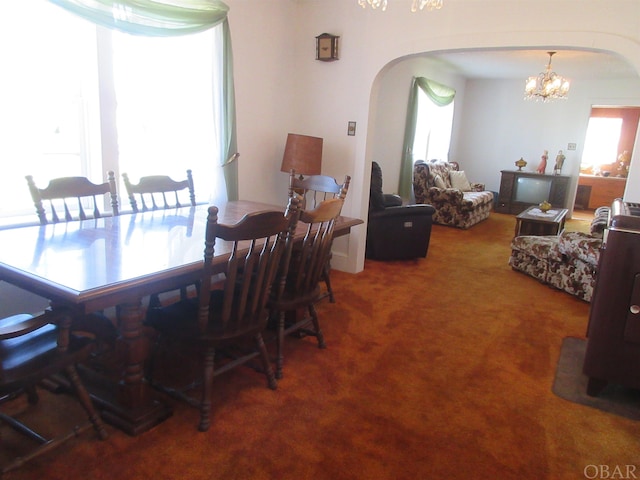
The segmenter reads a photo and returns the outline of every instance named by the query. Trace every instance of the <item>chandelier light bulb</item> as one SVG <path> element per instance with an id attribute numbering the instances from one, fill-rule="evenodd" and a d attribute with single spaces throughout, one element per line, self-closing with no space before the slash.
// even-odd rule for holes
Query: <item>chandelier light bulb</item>
<path id="1" fill-rule="evenodd" d="M 367 4 L 373 9 L 377 9 L 381 7 L 382 11 L 385 11 L 387 7 L 387 0 L 358 0 L 358 4 L 363 8 L 366 8 Z"/>
<path id="2" fill-rule="evenodd" d="M 411 8 L 411 12 L 417 12 L 418 10 L 422 10 L 426 8 L 428 10 L 440 9 L 443 5 L 443 0 L 412 0 Z M 387 9 L 388 1 L 386 0 L 358 0 L 358 5 L 363 8 L 367 8 L 367 5 L 375 10 L 379 8 L 383 11 Z"/>
<path id="3" fill-rule="evenodd" d="M 525 99 L 533 99 L 537 101 L 547 102 L 553 99 L 566 99 L 570 86 L 569 80 L 555 73 L 551 68 L 551 64 L 552 56 L 557 52 L 548 52 L 549 56 L 549 61 L 545 71 L 536 76 L 532 76 L 528 78 L 525 84 Z"/>
<path id="4" fill-rule="evenodd" d="M 412 3 L 411 11 L 415 13 L 418 9 L 423 10 L 426 6 L 427 10 L 441 9 L 443 5 L 443 0 L 413 0 Z"/>

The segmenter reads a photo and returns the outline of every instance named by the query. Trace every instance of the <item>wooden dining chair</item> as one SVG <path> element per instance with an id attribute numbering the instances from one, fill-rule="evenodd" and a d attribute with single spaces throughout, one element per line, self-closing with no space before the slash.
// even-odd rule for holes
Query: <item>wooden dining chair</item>
<path id="1" fill-rule="evenodd" d="M 35 442 L 35 447 L 2 465 L 2 474 L 14 469 L 32 459 L 57 447 L 67 440 L 77 436 L 92 425 L 100 439 L 106 439 L 108 435 L 104 425 L 93 405 L 89 395 L 78 375 L 75 365 L 88 359 L 95 346 L 95 341 L 91 336 L 81 335 L 73 328 L 73 317 L 67 309 L 53 310 L 49 309 L 39 315 L 19 314 L 0 320 L 0 403 L 7 403 L 26 393 L 29 406 L 33 406 L 40 400 L 36 389 L 42 381 L 55 374 L 64 373 L 68 378 L 75 396 L 85 411 L 89 420 L 69 431 L 49 439 L 35 431 L 34 422 L 29 422 L 28 410 L 20 413 L 20 417 L 4 412 L 0 413 L 0 420 L 20 435 L 24 435 Z M 14 448 L 7 445 L 11 437 L 7 434 L 3 434 L 3 450 L 7 452 Z M 16 439 L 16 451 L 25 449 L 24 444 Z M 51 432 L 53 421 L 48 421 L 46 429 Z"/>
<path id="2" fill-rule="evenodd" d="M 267 301 L 273 284 L 278 274 L 284 275 L 282 264 L 290 250 L 297 220 L 299 199 L 292 197 L 285 213 L 281 211 L 264 211 L 245 215 L 237 224 L 229 225 L 219 224 L 217 220 L 218 207 L 209 207 L 206 232 L 204 261 L 200 278 L 200 291 L 198 299 L 188 299 L 160 308 L 149 309 L 145 323 L 159 331 L 159 340 L 165 339 L 171 342 L 180 342 L 185 352 L 192 352 L 199 347 L 203 352 L 202 364 L 203 370 L 201 399 L 197 401 L 189 391 L 199 385 L 194 384 L 181 388 L 168 388 L 154 379 L 155 361 L 151 362 L 148 369 L 148 380 L 151 385 L 200 409 L 199 431 L 209 430 L 211 419 L 213 378 L 258 356 L 262 359 L 262 368 L 267 377 L 269 389 L 277 389 L 277 383 L 264 342 L 262 333 L 266 327 L 268 319 Z M 212 260 L 214 256 L 214 246 L 229 254 L 225 264 L 223 284 L 212 290 Z M 230 348 L 245 337 L 254 339 L 256 348 L 234 354 L 233 360 L 221 360 L 220 349 Z"/>
<path id="3" fill-rule="evenodd" d="M 108 214 L 104 210 L 104 196 L 108 193 L 111 210 L 111 215 L 119 215 L 118 198 L 114 171 L 108 171 L 107 176 L 107 182 L 100 184 L 94 184 L 85 177 L 78 176 L 57 178 L 50 180 L 48 186 L 44 188 L 38 188 L 32 175 L 25 176 L 41 224 L 65 222 L 80 219 L 99 218 Z M 44 204 L 48 204 L 51 216 L 49 221 Z"/>
<path id="4" fill-rule="evenodd" d="M 285 336 L 295 332 L 300 332 L 317 338 L 319 348 L 326 348 L 324 337 L 319 322 L 315 305 L 323 294 L 320 285 L 331 250 L 335 224 L 340 214 L 345 199 L 339 197 L 323 200 L 314 210 L 302 210 L 299 215 L 298 228 L 303 224 L 305 231 L 304 239 L 294 244 L 285 284 L 283 290 L 270 297 L 269 306 L 271 318 L 277 318 L 277 343 L 276 378 L 282 378 L 284 357 L 283 350 Z M 296 316 L 303 313 L 302 319 Z"/>
<path id="5" fill-rule="evenodd" d="M 196 206 L 194 185 L 192 171 L 188 168 L 186 179 L 179 181 L 174 180 L 168 176 L 164 175 L 159 175 L 145 176 L 140 178 L 137 184 L 132 184 L 127 173 L 123 173 L 122 176 L 133 212 L 174 208 L 190 205 Z M 188 198 L 180 199 L 180 192 L 185 190 L 188 194 Z"/>
<path id="6" fill-rule="evenodd" d="M 128 196 L 131 208 L 134 213 L 152 210 L 167 210 L 189 205 L 196 206 L 195 192 L 192 172 L 189 168 L 186 172 L 186 179 L 177 181 L 166 175 L 153 175 L 140 177 L 137 184 L 132 183 L 127 173 L 122 174 L 123 179 Z M 148 307 L 153 308 L 160 306 L 160 294 L 165 292 L 150 295 Z M 180 288 L 180 298 L 185 300 L 188 296 L 189 284 Z M 181 192 L 185 193 L 181 201 Z M 195 285 L 196 292 L 199 287 Z"/>
<path id="7" fill-rule="evenodd" d="M 347 194 L 351 179 L 351 176 L 346 176 L 341 186 L 333 177 L 324 175 L 313 175 L 302 178 L 298 177 L 294 179 L 293 186 L 295 192 L 302 196 L 302 209 L 314 209 L 323 201 L 332 198 L 341 198 L 344 200 Z M 331 303 L 335 303 L 335 298 L 330 279 L 331 259 L 331 255 L 329 255 L 323 271 L 322 278 L 325 284 L 326 288 L 325 292 L 319 297 L 318 301 L 328 297 Z"/>

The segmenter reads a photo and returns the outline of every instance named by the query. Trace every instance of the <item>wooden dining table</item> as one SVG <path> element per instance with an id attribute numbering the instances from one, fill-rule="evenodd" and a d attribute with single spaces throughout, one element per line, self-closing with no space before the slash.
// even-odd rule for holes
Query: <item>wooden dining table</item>
<path id="1" fill-rule="evenodd" d="M 144 365 L 149 353 L 148 343 L 143 339 L 144 297 L 155 293 L 169 291 L 193 283 L 198 279 L 202 265 L 208 204 L 173 209 L 150 211 L 103 218 L 0 230 L 0 279 L 48 299 L 54 309 L 59 306 L 70 307 L 79 314 L 91 313 L 117 307 L 118 348 L 125 358 L 117 383 L 109 388 L 97 388 L 92 395 L 105 420 L 131 435 L 137 435 L 158 424 L 171 415 L 170 406 L 144 381 Z M 230 201 L 219 206 L 218 223 L 234 224 L 248 213 L 266 210 L 283 210 L 283 207 L 249 201 Z M 353 226 L 363 223 L 361 219 L 341 216 L 335 227 L 335 236 L 347 235 Z M 230 251 L 224 242 L 216 242 L 214 262 L 221 272 Z M 304 232 L 300 228 L 295 237 L 302 238 Z"/>

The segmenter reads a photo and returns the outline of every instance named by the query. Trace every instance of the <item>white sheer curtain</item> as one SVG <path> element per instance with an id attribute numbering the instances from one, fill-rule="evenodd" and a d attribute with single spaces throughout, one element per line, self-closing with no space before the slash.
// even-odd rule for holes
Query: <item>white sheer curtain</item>
<path id="1" fill-rule="evenodd" d="M 165 174 L 177 179 L 185 179 L 187 169 L 193 170 L 197 201 L 202 202 L 217 202 L 226 198 L 222 169 L 216 161 L 220 147 L 220 126 L 216 123 L 220 116 L 220 101 L 213 93 L 212 85 L 220 85 L 220 69 L 215 67 L 211 59 L 220 58 L 221 36 L 222 26 L 193 35 L 163 38 L 134 36 L 113 31 L 113 60 L 114 82 L 117 100 L 117 123 L 120 172 L 127 172 L 133 182 L 142 175 Z"/>
<path id="2" fill-rule="evenodd" d="M 427 95 L 424 91 L 419 90 L 418 95 L 418 108 L 414 142 L 412 150 L 413 161 L 437 159 L 448 161 L 449 152 L 452 130 L 454 107 L 454 101 L 444 106 L 436 105 Z"/>

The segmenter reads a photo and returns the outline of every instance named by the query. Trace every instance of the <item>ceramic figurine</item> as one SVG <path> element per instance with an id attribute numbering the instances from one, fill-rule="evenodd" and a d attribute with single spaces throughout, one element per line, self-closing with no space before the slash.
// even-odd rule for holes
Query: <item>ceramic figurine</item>
<path id="1" fill-rule="evenodd" d="M 540 174 L 544 174 L 547 166 L 548 155 L 548 151 L 544 149 L 544 153 L 541 157 L 541 161 L 536 171 Z"/>
<path id="2" fill-rule="evenodd" d="M 558 176 L 561 172 L 564 161 L 566 157 L 565 156 L 562 150 L 559 150 L 558 154 L 556 158 L 556 161 L 554 169 L 554 174 Z"/>

